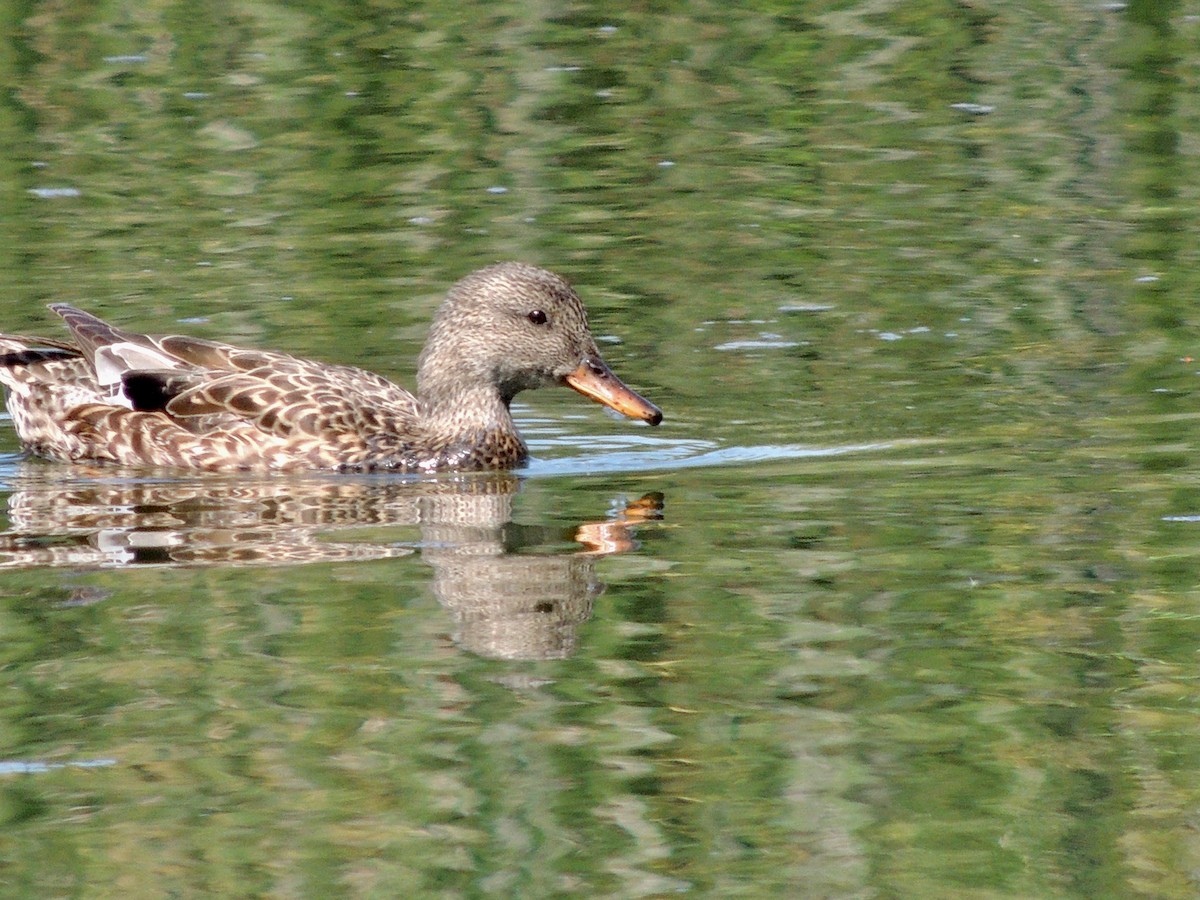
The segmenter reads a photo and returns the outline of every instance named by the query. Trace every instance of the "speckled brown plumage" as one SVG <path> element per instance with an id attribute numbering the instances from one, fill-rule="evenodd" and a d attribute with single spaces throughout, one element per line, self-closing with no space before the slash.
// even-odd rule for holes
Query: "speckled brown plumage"
<path id="1" fill-rule="evenodd" d="M 416 395 L 368 371 L 182 336 L 153 337 L 123 330 L 63 303 L 50 307 L 65 320 L 75 342 L 0 334 L 0 380 L 8 389 L 8 407 L 24 448 L 49 459 L 212 470 L 375 470 L 420 471 L 498 469 L 520 465 L 528 454 L 508 409 L 518 391 L 561 383 L 626 414 L 658 425 L 661 412 L 622 384 L 602 360 L 589 330 L 582 302 L 566 280 L 543 269 L 519 263 L 503 263 L 470 274 L 455 285 L 435 317 L 419 365 Z"/>

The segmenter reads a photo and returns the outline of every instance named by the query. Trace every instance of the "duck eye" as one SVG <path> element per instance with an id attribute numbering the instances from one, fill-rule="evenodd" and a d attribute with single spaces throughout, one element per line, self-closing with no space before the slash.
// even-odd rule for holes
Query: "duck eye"
<path id="1" fill-rule="evenodd" d="M 534 325 L 543 325 L 547 323 L 548 318 L 545 312 L 539 309 L 536 309 L 529 312 L 527 317 Z"/>

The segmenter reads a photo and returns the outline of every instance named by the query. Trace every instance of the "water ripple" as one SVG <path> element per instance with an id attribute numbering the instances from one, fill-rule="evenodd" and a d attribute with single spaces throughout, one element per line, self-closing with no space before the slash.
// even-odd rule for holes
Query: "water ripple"
<path id="1" fill-rule="evenodd" d="M 633 437 L 610 442 L 601 453 L 545 459 L 537 457 L 538 448 L 557 442 L 538 441 L 530 443 L 534 454 L 525 473 L 532 477 L 539 477 L 621 472 L 633 473 L 691 468 L 741 465 L 788 460 L 824 458 L 890 449 L 892 444 L 879 443 L 831 447 L 821 447 L 786 444 L 747 446 L 721 446 L 713 442 L 695 441 L 669 441 Z M 625 444 L 626 449 L 617 449 L 613 444 Z"/>

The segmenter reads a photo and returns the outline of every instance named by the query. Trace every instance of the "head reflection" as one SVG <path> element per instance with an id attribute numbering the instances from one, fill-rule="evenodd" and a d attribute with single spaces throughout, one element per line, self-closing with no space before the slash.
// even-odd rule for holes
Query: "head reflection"
<path id="1" fill-rule="evenodd" d="M 47 467 L 33 463 L 19 474 L 19 488 L 8 499 L 9 527 L 0 533 L 0 567 L 233 566 L 374 560 L 417 553 L 433 569 L 432 591 L 454 620 L 459 645 L 481 656 L 512 660 L 564 658 L 576 650 L 578 626 L 590 617 L 594 600 L 604 590 L 594 568 L 595 558 L 635 550 L 635 527 L 661 517 L 662 496 L 648 495 L 630 503 L 617 499 L 607 513 L 571 527 L 516 524 L 511 520 L 520 480 L 509 473 L 448 477 L 417 481 L 389 478 L 201 479 L 156 482 L 114 479 L 111 469 L 65 484 L 46 473 Z M 400 543 L 347 534 L 352 528 L 419 525 L 420 541 Z"/>

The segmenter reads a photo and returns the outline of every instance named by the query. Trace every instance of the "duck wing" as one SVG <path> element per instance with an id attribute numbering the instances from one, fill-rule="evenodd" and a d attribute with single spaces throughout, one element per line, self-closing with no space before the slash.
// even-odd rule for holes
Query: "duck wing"
<path id="1" fill-rule="evenodd" d="M 325 438 L 352 433 L 365 437 L 399 423 L 411 422 L 417 417 L 417 403 L 412 394 L 380 376 L 354 367 L 325 364 L 276 352 L 246 349 L 193 337 L 173 335 L 158 337 L 124 331 L 86 312 L 62 303 L 50 307 L 64 319 L 84 356 L 93 364 L 96 380 L 114 403 L 139 412 L 162 412 L 194 433 L 221 428 L 250 426 L 282 438 Z"/>
<path id="2" fill-rule="evenodd" d="M 0 335 L 0 382 L 14 389 L 23 384 L 42 378 L 47 366 L 55 372 L 55 377 L 64 382 L 76 381 L 94 385 L 93 372 L 89 362 L 84 358 L 79 348 L 67 342 L 53 339 L 5 333 Z"/>
<path id="3" fill-rule="evenodd" d="M 417 419 L 417 402 L 410 393 L 379 376 L 353 367 L 327 365 L 280 354 L 268 354 L 262 365 L 240 372 L 219 374 L 207 369 L 198 373 L 152 372 L 131 373 L 124 378 L 127 394 L 144 394 L 148 382 L 166 414 L 182 420 L 215 416 L 232 417 L 251 422 L 259 429 L 282 437 L 297 436 L 319 437 L 350 432 L 366 436 Z"/>

